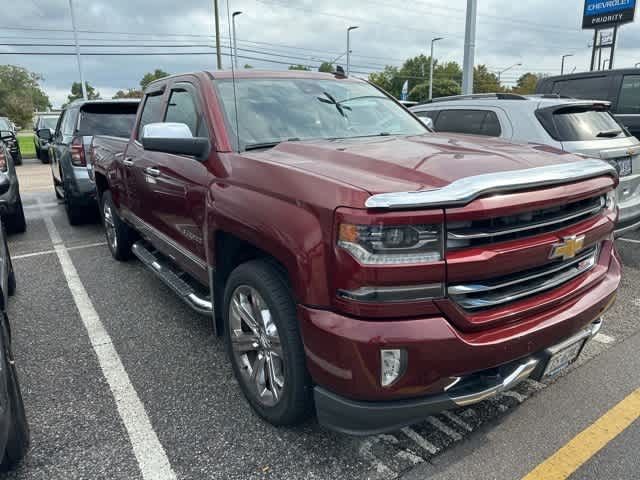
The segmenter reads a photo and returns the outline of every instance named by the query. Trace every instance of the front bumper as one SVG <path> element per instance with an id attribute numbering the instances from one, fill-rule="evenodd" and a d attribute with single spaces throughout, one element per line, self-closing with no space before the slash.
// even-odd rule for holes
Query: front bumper
<path id="1" fill-rule="evenodd" d="M 469 381 L 497 369 L 505 380 L 522 367 L 515 376 L 517 381 L 527 378 L 539 378 L 546 363 L 545 350 L 575 335 L 583 334 L 613 303 L 620 280 L 621 271 L 618 256 L 613 254 L 605 277 L 582 295 L 518 322 L 476 332 L 462 332 L 454 328 L 445 317 L 435 317 L 406 320 L 372 321 L 350 318 L 336 313 L 299 306 L 299 316 L 309 371 L 316 385 L 314 394 L 319 422 L 333 429 L 352 434 L 369 434 L 387 431 L 417 422 L 436 412 L 462 405 L 458 389 L 469 385 Z M 405 373 L 387 389 L 380 386 L 380 352 L 382 348 L 404 348 L 408 359 Z M 511 380 L 505 385 L 483 385 L 468 392 L 470 404 L 496 394 L 516 384 Z"/>
<path id="2" fill-rule="evenodd" d="M 351 435 L 373 435 L 399 429 L 423 419 L 432 414 L 455 408 L 472 405 L 496 396 L 513 388 L 527 378 L 540 380 L 547 364 L 552 355 L 551 348 L 499 368 L 475 373 L 456 381 L 454 386 L 443 393 L 418 399 L 382 402 L 369 402 L 355 401 L 341 397 L 321 387 L 314 387 L 314 398 L 319 422 L 328 428 Z M 602 320 L 598 319 L 585 329 L 562 342 L 568 345 L 593 338 L 601 328 Z"/>

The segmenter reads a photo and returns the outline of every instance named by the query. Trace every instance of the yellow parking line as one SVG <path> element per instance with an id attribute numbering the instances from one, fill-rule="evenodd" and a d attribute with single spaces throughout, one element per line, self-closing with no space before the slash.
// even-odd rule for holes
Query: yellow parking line
<path id="1" fill-rule="evenodd" d="M 611 409 L 590 426 L 577 435 L 568 443 L 523 478 L 523 480 L 562 480 L 567 478 L 618 435 L 640 417 L 640 387 Z"/>

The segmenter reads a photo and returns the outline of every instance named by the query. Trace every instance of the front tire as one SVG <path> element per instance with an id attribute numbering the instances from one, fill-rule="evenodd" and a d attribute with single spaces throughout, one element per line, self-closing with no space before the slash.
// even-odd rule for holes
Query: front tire
<path id="1" fill-rule="evenodd" d="M 30 441 L 30 434 L 16 369 L 11 349 L 10 340 L 7 325 L 8 320 L 5 314 L 3 319 L 2 332 L 2 340 L 4 348 L 3 354 L 3 358 L 6 368 L 6 378 L 8 403 L 7 408 L 10 422 L 8 430 L 7 441 L 0 465 L 0 470 L 5 471 L 12 469 L 23 459 L 28 449 Z"/>
<path id="2" fill-rule="evenodd" d="M 269 260 L 259 259 L 242 264 L 231 273 L 226 285 L 224 299 L 225 342 L 234 373 L 244 395 L 255 412 L 265 420 L 276 426 L 297 424 L 308 418 L 312 411 L 312 391 L 310 378 L 306 368 L 304 349 L 298 327 L 296 308 L 287 279 L 278 267 Z"/>
<path id="3" fill-rule="evenodd" d="M 18 195 L 17 204 L 15 212 L 6 218 L 7 227 L 7 231 L 12 234 L 23 233 L 26 231 L 26 221 L 22 201 L 20 195 Z"/>
<path id="4" fill-rule="evenodd" d="M 121 220 L 118 214 L 112 198 L 111 192 L 107 190 L 101 196 L 102 201 L 101 210 L 101 216 L 105 230 L 108 246 L 114 258 L 119 261 L 125 261 L 131 258 L 132 253 L 131 248 L 135 239 L 135 232 L 126 224 Z"/>

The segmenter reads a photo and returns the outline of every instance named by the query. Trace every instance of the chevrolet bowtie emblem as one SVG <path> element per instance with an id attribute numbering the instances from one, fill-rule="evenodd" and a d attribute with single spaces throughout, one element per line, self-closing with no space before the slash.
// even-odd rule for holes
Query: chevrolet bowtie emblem
<path id="1" fill-rule="evenodd" d="M 557 243 L 553 245 L 551 250 L 550 259 L 562 258 L 564 261 L 575 257 L 584 247 L 585 235 L 565 237 L 561 243 Z"/>

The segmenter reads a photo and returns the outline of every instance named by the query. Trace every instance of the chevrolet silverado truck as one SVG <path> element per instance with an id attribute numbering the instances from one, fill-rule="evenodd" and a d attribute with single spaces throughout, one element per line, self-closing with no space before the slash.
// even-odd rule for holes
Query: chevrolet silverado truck
<path id="1" fill-rule="evenodd" d="M 518 145 L 482 137 L 434 134 L 398 102 L 368 82 L 338 74 L 245 71 L 196 73 L 169 77 L 152 83 L 146 90 L 130 140 L 96 136 L 92 146 L 95 180 L 110 251 L 118 261 L 134 255 L 194 309 L 211 318 L 213 332 L 223 335 L 232 369 L 249 404 L 260 416 L 275 425 L 296 424 L 315 412 L 322 425 L 349 434 L 369 434 L 393 430 L 419 421 L 438 411 L 474 404 L 513 387 L 522 380 L 552 378 L 574 361 L 602 324 L 603 315 L 615 299 L 622 268 L 612 240 L 618 212 L 614 190 L 618 183 L 616 170 L 607 163 L 536 145 Z"/>

